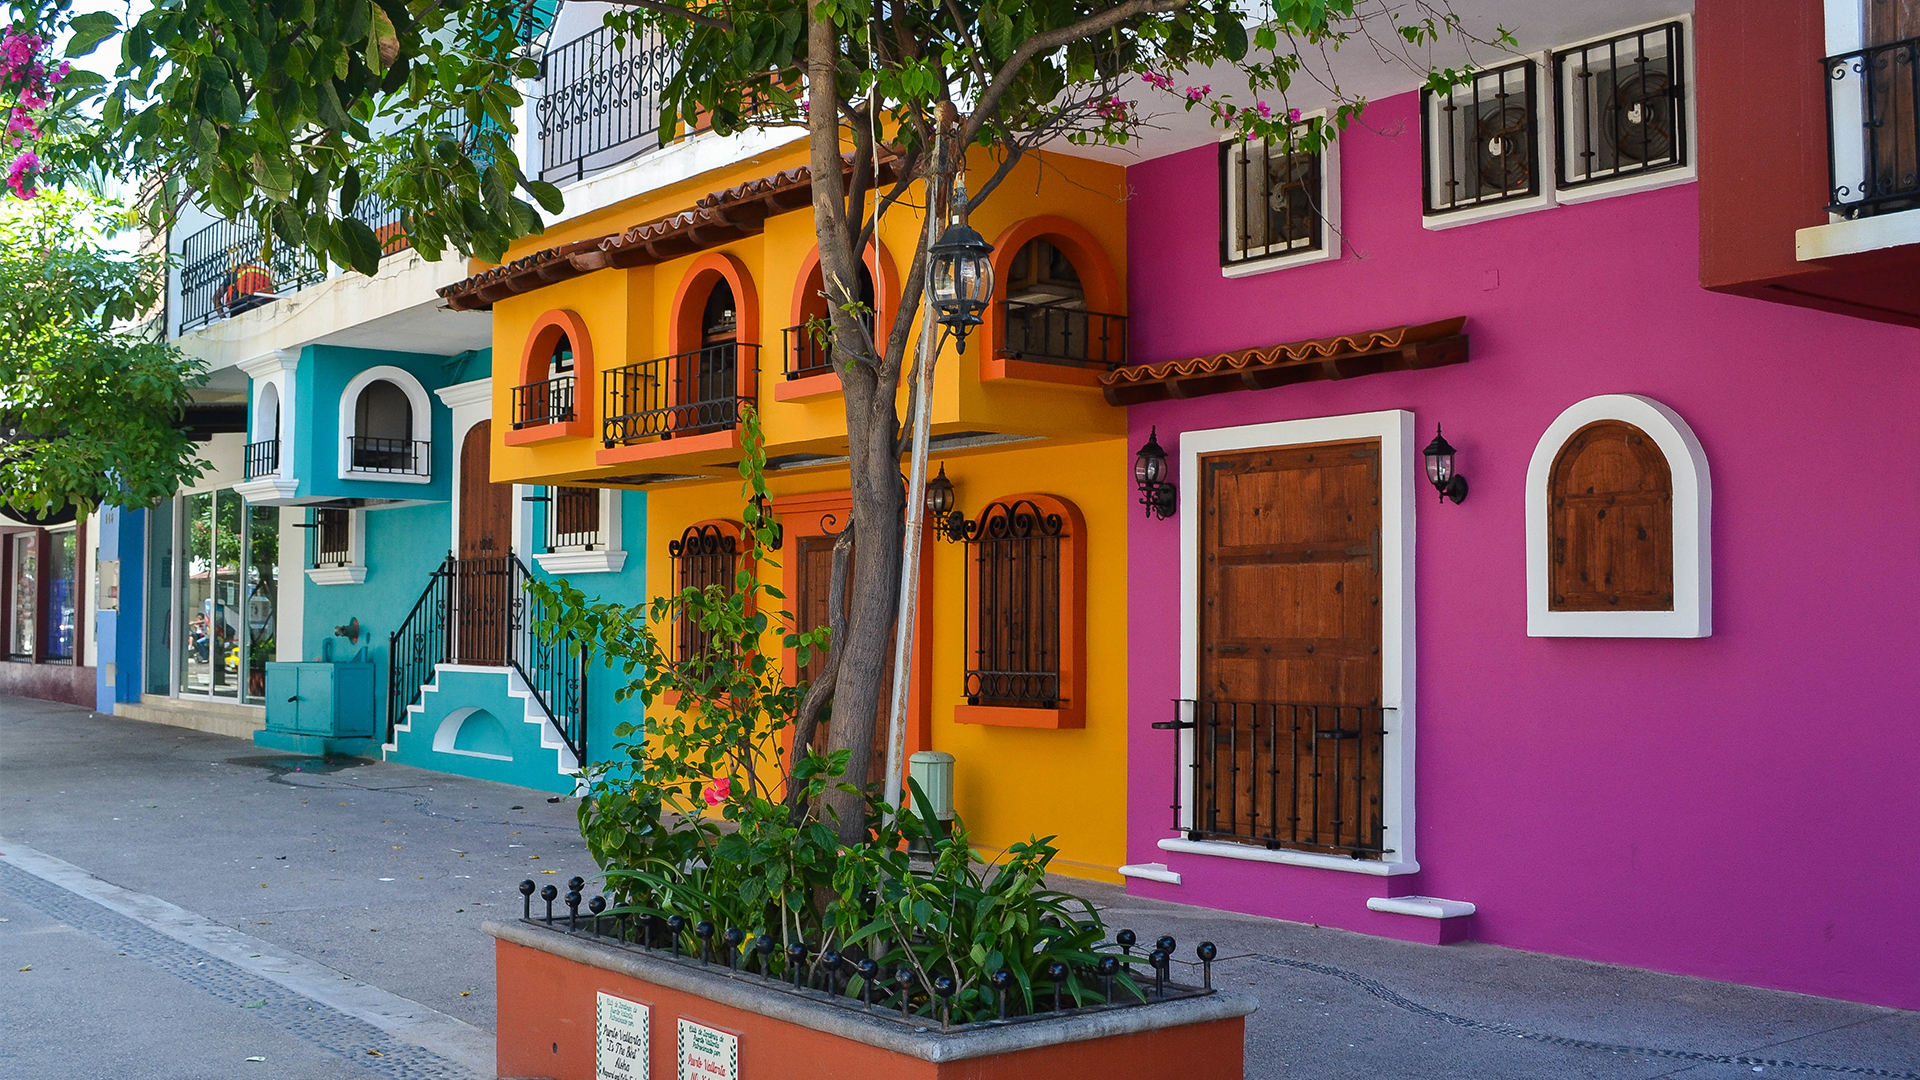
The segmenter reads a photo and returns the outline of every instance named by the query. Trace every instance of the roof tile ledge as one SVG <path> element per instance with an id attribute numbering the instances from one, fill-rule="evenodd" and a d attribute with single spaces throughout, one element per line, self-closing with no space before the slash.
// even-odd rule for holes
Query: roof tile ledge
<path id="1" fill-rule="evenodd" d="M 1247 389 L 1265 389 L 1299 382 L 1343 379 L 1388 371 L 1415 370 L 1467 362 L 1469 355 L 1465 316 L 1446 320 L 1301 341 L 1210 356 L 1120 368 L 1100 377 L 1108 403 L 1123 406 L 1168 399 L 1181 399 Z"/>

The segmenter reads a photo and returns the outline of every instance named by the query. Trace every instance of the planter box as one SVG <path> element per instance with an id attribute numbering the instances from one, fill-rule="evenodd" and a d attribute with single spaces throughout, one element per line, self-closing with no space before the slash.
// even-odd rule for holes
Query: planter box
<path id="1" fill-rule="evenodd" d="M 887 1018 L 877 1005 L 873 1013 L 829 1003 L 821 992 L 778 990 L 756 976 L 627 948 L 533 923 L 486 923 L 483 929 L 497 939 L 498 1066 L 501 1077 L 595 1080 L 601 994 L 644 1005 L 648 1068 L 613 1074 L 656 1080 L 991 1080 L 1102 1076 L 1176 1076 L 1184 1080 L 1242 1080 L 1245 1017 L 1257 1007 L 1248 995 L 1221 993 L 942 1031 Z M 682 1020 L 710 1030 L 692 1036 L 718 1042 L 734 1068 L 684 1069 L 681 1057 Z"/>

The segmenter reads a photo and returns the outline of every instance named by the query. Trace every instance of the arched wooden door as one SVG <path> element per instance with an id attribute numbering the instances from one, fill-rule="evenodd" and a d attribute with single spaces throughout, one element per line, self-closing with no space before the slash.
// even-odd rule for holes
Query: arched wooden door
<path id="1" fill-rule="evenodd" d="M 490 421 L 482 421 L 469 430 L 461 449 L 459 520 L 459 547 L 455 594 L 457 608 L 455 654 L 459 663 L 502 666 L 507 661 L 512 560 L 510 541 L 512 522 L 512 485 L 490 482 Z"/>

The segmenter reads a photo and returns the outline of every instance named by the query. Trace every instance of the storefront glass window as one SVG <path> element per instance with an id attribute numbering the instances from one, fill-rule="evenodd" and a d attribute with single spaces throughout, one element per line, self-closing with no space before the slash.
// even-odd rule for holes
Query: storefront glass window
<path id="1" fill-rule="evenodd" d="M 161 502 L 147 510 L 147 579 L 145 692 L 164 696 L 171 693 L 172 649 L 174 614 L 173 580 L 174 576 L 174 499 Z"/>
<path id="2" fill-rule="evenodd" d="M 8 639 L 8 653 L 15 658 L 32 658 L 34 650 L 35 617 L 37 605 L 38 533 L 15 533 L 10 540 L 12 547 L 9 606 L 11 617 Z"/>
<path id="3" fill-rule="evenodd" d="M 78 586 L 77 529 L 67 529 L 49 534 L 49 558 L 46 570 L 48 618 L 45 656 L 48 660 L 74 660 L 76 635 L 76 605 Z"/>
<path id="4" fill-rule="evenodd" d="M 247 510 L 248 525 L 245 617 L 247 630 L 246 681 L 245 700 L 252 705 L 264 703 L 265 664 L 274 659 L 276 638 L 280 508 L 254 506 Z"/>

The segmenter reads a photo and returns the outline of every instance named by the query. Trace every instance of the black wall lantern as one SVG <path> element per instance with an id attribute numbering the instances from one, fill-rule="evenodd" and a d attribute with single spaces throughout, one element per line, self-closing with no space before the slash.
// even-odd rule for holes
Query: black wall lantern
<path id="1" fill-rule="evenodd" d="M 1177 486 L 1170 481 L 1170 466 L 1166 452 L 1157 442 L 1157 426 L 1150 429 L 1149 440 L 1137 451 L 1134 467 L 1134 477 L 1141 493 L 1141 503 L 1150 517 L 1164 519 L 1173 515 L 1177 507 Z"/>
<path id="2" fill-rule="evenodd" d="M 981 313 L 986 309 L 993 291 L 994 274 L 990 259 L 993 248 L 977 231 L 961 221 L 949 225 L 930 250 L 933 302 L 939 313 L 938 321 L 955 335 L 958 350 L 963 352 L 967 333 L 982 322 Z"/>
<path id="3" fill-rule="evenodd" d="M 1442 500 L 1450 499 L 1456 504 L 1462 503 L 1468 494 L 1468 485 L 1464 478 L 1455 472 L 1454 462 L 1455 448 L 1445 440 L 1437 424 L 1435 437 L 1423 450 L 1427 475 Z"/>
<path id="4" fill-rule="evenodd" d="M 937 537 L 950 541 L 962 540 L 965 532 L 965 518 L 956 508 L 956 493 L 953 483 L 946 477 L 943 462 L 937 476 L 927 482 L 925 492 L 925 509 L 934 518 L 933 531 Z"/>

